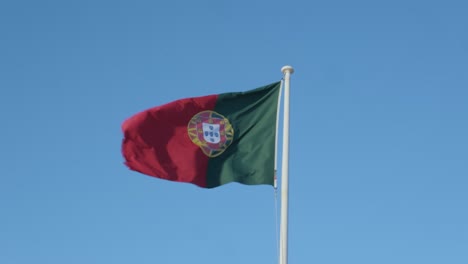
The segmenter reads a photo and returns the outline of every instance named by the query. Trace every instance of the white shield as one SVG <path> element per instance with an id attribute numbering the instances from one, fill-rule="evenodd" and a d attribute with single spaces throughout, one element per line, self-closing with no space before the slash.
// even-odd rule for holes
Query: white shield
<path id="1" fill-rule="evenodd" d="M 220 125 L 218 124 L 216 124 L 202 123 L 204 140 L 210 143 L 218 143 L 221 141 L 220 134 Z"/>

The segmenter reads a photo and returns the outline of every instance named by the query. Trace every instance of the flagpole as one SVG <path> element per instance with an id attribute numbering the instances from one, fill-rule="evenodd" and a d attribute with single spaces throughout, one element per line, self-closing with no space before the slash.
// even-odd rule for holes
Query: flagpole
<path id="1" fill-rule="evenodd" d="M 288 198 L 289 194 L 288 190 L 289 188 L 288 184 L 289 162 L 289 114 L 290 106 L 289 102 L 290 98 L 290 76 L 295 70 L 290 66 L 284 66 L 281 70 L 284 75 L 284 94 L 283 117 L 283 128 L 282 161 L 281 188 L 281 205 L 280 228 L 280 260 L 279 264 L 287 264 L 288 260 Z"/>

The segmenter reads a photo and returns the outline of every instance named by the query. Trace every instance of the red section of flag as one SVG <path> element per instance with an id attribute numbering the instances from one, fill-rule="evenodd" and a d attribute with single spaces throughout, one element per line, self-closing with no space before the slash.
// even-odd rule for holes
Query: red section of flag
<path id="1" fill-rule="evenodd" d="M 202 187 L 206 187 L 206 173 L 209 158 L 203 153 L 199 146 L 195 145 L 188 136 L 187 126 L 193 116 L 202 111 L 214 109 L 218 95 L 211 95 L 202 97 L 182 99 L 138 113 L 125 121 L 122 126 L 124 134 L 124 138 L 122 146 L 122 153 L 126 160 L 125 164 L 131 169 L 147 175 L 153 176 L 167 180 L 192 183 Z"/>

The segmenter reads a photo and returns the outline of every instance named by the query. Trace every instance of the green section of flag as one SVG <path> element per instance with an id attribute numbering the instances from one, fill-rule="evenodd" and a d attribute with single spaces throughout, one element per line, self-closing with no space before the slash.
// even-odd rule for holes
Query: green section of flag
<path id="1" fill-rule="evenodd" d="M 211 158 L 208 163 L 207 176 L 207 188 L 211 188 L 231 182 L 237 182 L 248 185 L 266 184 L 270 185 L 274 185 L 274 164 L 276 125 L 278 102 L 281 83 L 278 82 L 249 91 L 238 93 L 219 94 L 214 111 L 226 117 L 230 122 L 234 130 L 234 138 L 232 144 L 226 149 L 222 155 Z"/>

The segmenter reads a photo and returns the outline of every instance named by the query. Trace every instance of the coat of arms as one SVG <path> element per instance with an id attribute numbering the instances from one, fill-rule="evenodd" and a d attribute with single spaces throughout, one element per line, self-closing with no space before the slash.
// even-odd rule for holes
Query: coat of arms
<path id="1" fill-rule="evenodd" d="M 215 157 L 221 155 L 229 146 L 232 143 L 234 131 L 228 119 L 220 114 L 213 111 L 203 111 L 193 116 L 188 125 L 188 134 L 193 143 L 199 146 L 202 150 L 204 154 L 210 157 Z"/>

